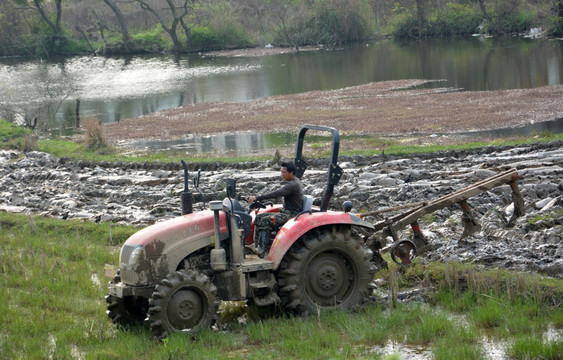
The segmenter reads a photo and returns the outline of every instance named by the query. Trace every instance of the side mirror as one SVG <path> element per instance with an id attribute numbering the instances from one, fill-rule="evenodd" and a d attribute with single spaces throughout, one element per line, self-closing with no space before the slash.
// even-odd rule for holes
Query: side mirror
<path id="1" fill-rule="evenodd" d="M 227 197 L 232 198 L 236 198 L 236 179 L 229 178 L 227 179 L 226 180 L 226 189 Z"/>
<path id="2" fill-rule="evenodd" d="M 353 207 L 353 203 L 350 201 L 345 201 L 342 206 L 343 211 L 347 213 L 351 211 Z"/>
<path id="3" fill-rule="evenodd" d="M 201 169 L 199 169 L 197 173 L 197 175 L 194 179 L 193 181 L 194 183 L 194 188 L 198 189 L 200 181 L 201 173 Z"/>

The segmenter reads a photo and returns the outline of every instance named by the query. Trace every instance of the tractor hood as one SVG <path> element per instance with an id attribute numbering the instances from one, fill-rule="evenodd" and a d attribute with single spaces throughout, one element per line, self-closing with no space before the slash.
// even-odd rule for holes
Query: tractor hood
<path id="1" fill-rule="evenodd" d="M 134 234 L 126 241 L 121 250 L 119 263 L 121 279 L 126 284 L 138 286 L 143 286 L 156 284 L 169 273 L 175 271 L 186 256 L 204 247 L 213 245 L 215 241 L 214 230 L 214 213 L 210 210 L 205 210 L 200 212 L 189 214 L 155 224 L 141 230 Z M 222 234 L 227 233 L 226 218 L 225 212 L 220 211 L 220 229 Z"/>

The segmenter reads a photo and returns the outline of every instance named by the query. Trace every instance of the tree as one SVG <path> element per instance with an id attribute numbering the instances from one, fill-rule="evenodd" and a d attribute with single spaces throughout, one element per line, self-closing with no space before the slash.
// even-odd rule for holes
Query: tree
<path id="1" fill-rule="evenodd" d="M 33 0 L 34 5 L 40 14 L 44 22 L 46 22 L 56 35 L 60 35 L 62 33 L 61 22 L 62 12 L 62 8 L 61 4 L 62 0 L 54 0 L 56 8 L 56 16 L 54 24 L 48 15 L 47 15 L 43 6 L 41 5 L 46 1 L 42 0 Z"/>
<path id="2" fill-rule="evenodd" d="M 512 29 L 507 29 L 503 22 L 507 17 L 514 14 L 517 10 L 520 0 L 477 0 L 480 9 L 484 18 L 491 28 L 494 33 L 501 34 L 508 32 Z M 491 6 L 487 8 L 490 4 Z"/>
<path id="3" fill-rule="evenodd" d="M 25 8 L 37 11 L 43 23 L 47 27 L 36 26 L 32 27 L 33 40 L 26 45 L 31 45 L 35 52 L 35 55 L 44 56 L 50 56 L 54 54 L 59 54 L 64 53 L 70 39 L 65 32 L 62 25 L 62 0 L 14 0 L 15 3 L 24 6 Z M 54 4 L 54 10 L 51 9 Z"/>
<path id="4" fill-rule="evenodd" d="M 426 12 L 426 0 L 416 0 L 417 24 L 418 22 L 418 34 L 419 38 L 424 36 L 426 32 L 427 23 Z"/>
<path id="5" fill-rule="evenodd" d="M 114 13 L 119 24 L 122 35 L 123 47 L 126 51 L 129 50 L 131 40 L 125 18 L 122 13 L 120 9 L 113 0 L 103 0 L 110 8 Z"/>
<path id="6" fill-rule="evenodd" d="M 39 0 L 34 0 L 31 2 L 28 0 L 15 0 L 15 2 L 26 7 L 31 8 L 37 10 L 40 15 L 42 19 L 52 30 L 57 35 L 62 33 L 61 21 L 62 15 L 62 0 L 53 0 L 52 2 L 54 3 L 56 8 L 55 13 L 55 21 L 53 22 L 47 12 L 45 3 L 51 3 L 51 1 Z"/>
<path id="7" fill-rule="evenodd" d="M 162 27 L 169 35 L 173 43 L 173 47 L 174 51 L 179 52 L 184 51 L 185 49 L 178 37 L 177 30 L 179 24 L 183 27 L 187 37 L 189 38 L 189 30 L 187 26 L 183 21 L 183 18 L 189 14 L 189 9 L 188 5 L 190 0 L 183 0 L 183 5 L 179 7 L 176 6 L 172 0 L 166 0 L 170 12 L 172 16 L 172 22 L 168 26 L 165 15 L 164 16 L 154 9 L 144 0 L 134 0 L 140 5 L 142 9 L 149 12 L 157 18 Z M 179 12 L 177 10 L 178 8 L 183 11 Z"/>

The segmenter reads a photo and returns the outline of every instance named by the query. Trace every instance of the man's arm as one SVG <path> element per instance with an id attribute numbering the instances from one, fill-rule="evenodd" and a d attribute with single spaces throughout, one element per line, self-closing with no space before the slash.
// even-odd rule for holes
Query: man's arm
<path id="1" fill-rule="evenodd" d="M 289 182 L 283 186 L 279 189 L 262 195 L 256 196 L 255 199 L 256 200 L 260 201 L 268 199 L 273 199 L 286 196 L 296 191 L 296 184 L 293 182 Z"/>

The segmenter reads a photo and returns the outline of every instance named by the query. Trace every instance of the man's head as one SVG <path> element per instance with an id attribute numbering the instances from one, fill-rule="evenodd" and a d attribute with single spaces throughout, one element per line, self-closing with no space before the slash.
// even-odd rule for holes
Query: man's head
<path id="1" fill-rule="evenodd" d="M 294 176 L 296 169 L 296 168 L 293 162 L 285 162 L 281 163 L 281 173 L 283 180 L 288 181 L 292 180 Z"/>

